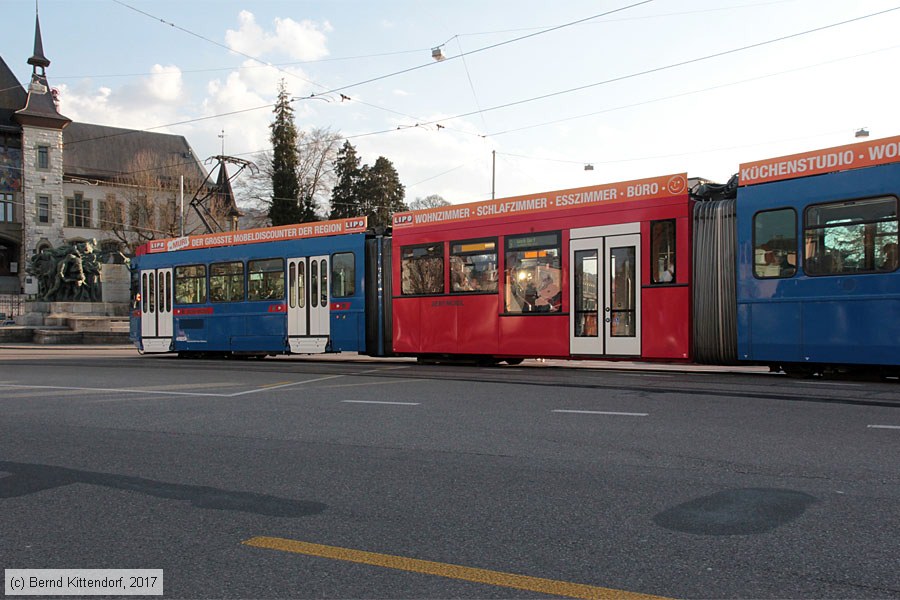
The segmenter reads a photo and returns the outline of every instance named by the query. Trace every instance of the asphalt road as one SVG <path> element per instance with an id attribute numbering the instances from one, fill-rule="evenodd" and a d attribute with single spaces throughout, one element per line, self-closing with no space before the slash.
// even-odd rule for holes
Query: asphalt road
<path id="1" fill-rule="evenodd" d="M 417 365 L 408 361 L 324 360 L 209 361 L 137 356 L 131 350 L 0 348 L 0 568 L 95 568 L 164 569 L 166 597 L 363 598 L 527 598 L 569 595 L 735 598 L 900 598 L 900 468 L 900 382 L 793 380 L 766 373 L 570 368 L 556 362 L 497 368 Z M 552 586 L 542 588 L 499 573 L 527 576 Z"/>

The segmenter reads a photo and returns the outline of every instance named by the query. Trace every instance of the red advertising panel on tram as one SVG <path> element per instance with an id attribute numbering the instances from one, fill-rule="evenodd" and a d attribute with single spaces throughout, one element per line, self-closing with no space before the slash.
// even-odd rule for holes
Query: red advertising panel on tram
<path id="1" fill-rule="evenodd" d="M 402 213 L 394 215 L 393 252 L 393 317 L 394 351 L 405 355 L 468 355 L 491 361 L 520 357 L 635 357 L 685 360 L 689 359 L 690 305 L 690 204 L 686 174 L 665 176 Z"/>

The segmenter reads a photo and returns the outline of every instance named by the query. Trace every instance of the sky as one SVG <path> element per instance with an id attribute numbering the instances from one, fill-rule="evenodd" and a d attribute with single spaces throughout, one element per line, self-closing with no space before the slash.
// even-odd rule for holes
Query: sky
<path id="1" fill-rule="evenodd" d="M 900 81 L 895 75 L 900 53 L 900 1 L 874 0 L 513 0 L 328 0 L 40 0 L 39 10 L 49 83 L 60 91 L 60 112 L 75 121 L 184 135 L 200 159 L 223 153 L 249 160 L 268 148 L 272 108 L 282 79 L 292 97 L 297 128 L 328 127 L 348 138 L 368 165 L 382 155 L 392 161 L 406 189 L 407 202 L 436 193 L 453 204 L 679 173 L 724 182 L 745 162 L 854 142 L 857 129 L 868 128 L 872 139 L 900 135 Z M 5 34 L 0 41 L 0 55 L 25 86 L 31 74 L 35 8 L 34 0 L 3 0 Z M 431 49 L 439 46 L 446 60 L 433 61 Z"/>

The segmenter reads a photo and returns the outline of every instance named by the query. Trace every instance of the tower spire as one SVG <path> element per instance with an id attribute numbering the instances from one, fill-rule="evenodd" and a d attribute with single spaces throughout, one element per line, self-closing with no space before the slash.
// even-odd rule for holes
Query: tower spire
<path id="1" fill-rule="evenodd" d="M 35 30 L 34 53 L 32 57 L 27 60 L 28 64 L 32 65 L 34 74 L 38 74 L 37 69 L 40 68 L 41 70 L 39 74 L 44 76 L 44 69 L 50 65 L 50 62 L 44 55 L 39 19 L 36 5 L 36 19 Z"/>

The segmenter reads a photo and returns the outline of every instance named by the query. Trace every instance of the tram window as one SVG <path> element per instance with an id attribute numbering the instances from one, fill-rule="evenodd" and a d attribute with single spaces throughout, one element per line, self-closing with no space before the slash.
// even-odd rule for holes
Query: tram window
<path id="1" fill-rule="evenodd" d="M 172 302 L 172 286 L 171 271 L 167 271 L 165 275 L 166 288 L 167 292 L 165 296 L 165 312 L 171 312 L 172 310 L 171 306 Z"/>
<path id="2" fill-rule="evenodd" d="M 897 199 L 892 196 L 860 200 L 837 202 L 808 207 L 805 212 L 804 235 L 804 271 L 811 275 L 834 275 L 884 272 L 893 271 L 897 269 L 898 228 Z"/>
<path id="3" fill-rule="evenodd" d="M 154 273 L 151 273 L 148 279 L 149 281 L 149 288 L 148 292 L 149 302 L 149 313 L 156 313 L 156 291 L 155 289 L 156 277 Z"/>
<path id="4" fill-rule="evenodd" d="M 676 220 L 668 220 L 651 222 L 650 255 L 651 284 L 669 284 L 676 283 Z"/>
<path id="5" fill-rule="evenodd" d="M 302 309 L 305 307 L 305 261 L 298 262 L 298 278 L 297 282 L 298 302 L 298 307 Z"/>
<path id="6" fill-rule="evenodd" d="M 310 303 L 313 308 L 318 307 L 318 261 L 312 260 L 310 264 L 310 294 L 311 296 Z"/>
<path id="7" fill-rule="evenodd" d="M 325 260 L 321 260 L 320 263 L 321 285 L 321 306 L 323 307 L 327 306 L 328 302 L 328 285 L 327 264 Z"/>
<path id="8" fill-rule="evenodd" d="M 492 292 L 497 292 L 498 286 L 498 265 L 497 242 L 495 238 L 490 240 L 480 240 L 456 242 L 451 242 L 450 253 L 451 293 Z"/>
<path id="9" fill-rule="evenodd" d="M 510 237 L 506 237 L 505 268 L 505 312 L 511 314 L 523 314 L 559 312 L 562 305 L 560 232 L 552 232 Z"/>
<path id="10" fill-rule="evenodd" d="M 296 263 L 290 261 L 288 269 L 288 295 L 290 308 L 296 307 L 297 298 L 296 277 Z"/>
<path id="11" fill-rule="evenodd" d="M 753 242 L 754 252 L 754 275 L 758 278 L 788 278 L 794 276 L 797 270 L 797 216 L 794 208 L 785 208 L 757 213 L 754 217 Z"/>
<path id="12" fill-rule="evenodd" d="M 401 248 L 401 295 L 444 294 L 444 286 L 443 243 L 438 243 L 420 246 L 407 246 Z"/>
<path id="13" fill-rule="evenodd" d="M 285 277 L 284 260 L 280 258 L 253 260 L 248 262 L 248 299 L 252 301 L 257 300 L 283 300 L 285 296 Z"/>
<path id="14" fill-rule="evenodd" d="M 355 256 L 351 253 L 339 253 L 332 256 L 332 297 L 339 298 L 353 296 L 355 293 Z"/>
<path id="15" fill-rule="evenodd" d="M 147 313 L 149 309 L 149 296 L 150 296 L 148 284 L 148 274 L 143 272 L 142 276 L 141 305 L 141 310 L 143 313 Z"/>
<path id="16" fill-rule="evenodd" d="M 206 276 L 206 265 L 190 265 L 175 267 L 175 304 L 198 304 L 205 303 L 207 299 Z"/>
<path id="17" fill-rule="evenodd" d="M 244 266 L 242 262 L 215 263 L 210 265 L 210 302 L 233 302 L 244 301 Z"/>

